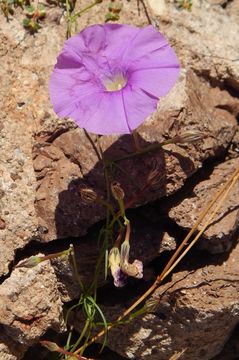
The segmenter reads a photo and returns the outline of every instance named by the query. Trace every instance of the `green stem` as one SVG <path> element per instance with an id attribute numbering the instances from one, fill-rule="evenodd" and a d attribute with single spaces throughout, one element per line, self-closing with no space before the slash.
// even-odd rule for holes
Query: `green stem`
<path id="1" fill-rule="evenodd" d="M 82 292 L 84 292 L 84 286 L 80 278 L 80 273 L 79 275 L 78 270 L 76 260 L 74 248 L 72 246 L 72 256 L 74 271 L 76 278 L 81 288 Z"/>
<path id="2" fill-rule="evenodd" d="M 75 18 L 80 16 L 85 12 L 89 10 L 95 6 L 95 5 L 99 4 L 99 1 L 96 0 L 95 2 L 90 5 L 87 6 L 81 10 L 79 12 L 75 13 L 73 17 Z"/>
<path id="3" fill-rule="evenodd" d="M 173 138 L 174 139 L 169 139 L 164 141 L 160 143 L 150 145 L 137 151 L 115 159 L 111 161 L 109 159 L 108 164 L 108 166 L 112 163 L 118 162 L 124 160 L 139 156 L 143 155 L 149 152 L 162 148 L 162 146 L 170 144 L 175 143 L 175 139 Z"/>
<path id="4" fill-rule="evenodd" d="M 126 216 L 125 211 L 125 207 L 123 199 L 118 199 L 118 202 L 120 210 L 121 215 L 124 220 L 124 225 L 126 225 L 130 222 L 129 221 Z"/>
<path id="5" fill-rule="evenodd" d="M 141 151 L 141 148 L 139 142 L 139 138 L 138 134 L 136 130 L 133 130 L 132 135 L 134 144 L 136 151 L 137 152 Z"/>
<path id="6" fill-rule="evenodd" d="M 109 205 L 110 201 L 110 185 L 108 172 L 106 164 L 100 142 L 99 135 L 97 138 L 98 151 L 100 155 L 101 159 L 103 163 L 104 174 L 106 186 L 107 198 L 105 205 L 107 204 L 106 210 L 106 230 L 104 233 L 104 238 L 102 248 L 96 265 L 94 278 L 89 290 L 89 292 L 93 291 L 94 297 L 93 295 L 94 301 L 96 301 L 97 293 L 98 280 L 100 272 L 100 268 L 102 263 L 105 256 L 105 253 L 108 248 L 109 239 L 109 235 L 110 215 L 112 213 L 112 209 Z M 116 215 L 114 214 L 113 218 L 116 219 Z"/>
<path id="7" fill-rule="evenodd" d="M 71 25 L 72 21 L 71 16 L 70 5 L 69 0 L 66 0 L 66 12 L 67 12 L 66 16 L 67 26 L 66 37 L 67 39 L 71 37 Z"/>
<path id="8" fill-rule="evenodd" d="M 90 320 L 88 318 L 85 323 L 84 327 L 79 338 L 77 340 L 73 347 L 71 349 L 72 354 L 78 346 L 82 340 L 90 324 Z"/>

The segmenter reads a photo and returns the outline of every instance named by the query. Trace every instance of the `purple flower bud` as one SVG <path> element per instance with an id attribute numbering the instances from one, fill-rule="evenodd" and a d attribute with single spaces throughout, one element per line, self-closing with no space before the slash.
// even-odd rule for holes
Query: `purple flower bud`
<path id="1" fill-rule="evenodd" d="M 125 285 L 127 281 L 127 275 L 122 271 L 120 267 L 116 267 L 118 268 L 115 268 L 113 273 L 112 274 L 112 275 L 114 279 L 114 285 L 117 287 L 121 287 L 125 286 Z"/>
<path id="2" fill-rule="evenodd" d="M 113 247 L 110 252 L 108 261 L 112 276 L 113 276 L 114 280 L 114 285 L 117 287 L 122 287 L 125 285 L 127 276 L 121 271 L 120 266 L 120 253 L 118 248 L 117 247 Z"/>

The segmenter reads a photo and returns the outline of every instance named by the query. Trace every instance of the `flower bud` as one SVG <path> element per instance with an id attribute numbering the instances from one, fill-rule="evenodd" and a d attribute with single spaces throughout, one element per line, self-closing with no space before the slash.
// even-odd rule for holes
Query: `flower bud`
<path id="1" fill-rule="evenodd" d="M 196 131 L 189 131 L 175 137 L 175 142 L 178 143 L 184 143 L 197 141 L 203 139 L 205 137 L 205 133 L 198 131 L 194 130 Z"/>
<path id="2" fill-rule="evenodd" d="M 119 14 L 115 13 L 117 14 L 110 12 L 108 12 L 105 16 L 105 22 L 114 21 L 118 21 L 119 19 Z"/>
<path id="3" fill-rule="evenodd" d="M 44 18 L 46 16 L 46 12 L 45 7 L 41 4 L 39 4 L 37 11 L 37 17 L 40 19 Z"/>
<path id="4" fill-rule="evenodd" d="M 22 267 L 31 268 L 36 266 L 41 262 L 43 261 L 42 257 L 35 256 L 31 256 L 31 257 L 22 262 L 15 267 L 17 268 Z"/>
<path id="5" fill-rule="evenodd" d="M 33 5 L 28 5 L 30 6 L 26 6 L 25 9 L 26 15 L 31 16 L 33 16 L 35 12 L 35 9 Z"/>
<path id="6" fill-rule="evenodd" d="M 85 204 L 90 204 L 94 203 L 97 199 L 97 197 L 98 197 L 96 193 L 93 189 L 89 188 L 82 188 L 84 189 L 80 189 L 80 193 L 82 201 Z"/>
<path id="7" fill-rule="evenodd" d="M 150 297 L 147 301 L 145 305 L 148 311 L 155 312 L 156 312 L 159 307 L 159 298 L 154 296 Z"/>
<path id="8" fill-rule="evenodd" d="M 57 351 L 59 350 L 59 346 L 56 343 L 44 340 L 39 342 L 41 343 L 41 345 L 45 347 L 50 351 L 55 352 L 53 351 Z"/>
<path id="9" fill-rule="evenodd" d="M 121 246 L 120 261 L 121 265 L 122 264 L 126 262 L 128 263 L 129 259 L 129 255 L 130 249 L 129 241 L 124 241 Z"/>
<path id="10" fill-rule="evenodd" d="M 111 269 L 116 267 L 119 266 L 120 262 L 120 253 L 118 248 L 117 247 L 113 247 L 110 251 L 108 259 L 109 266 Z"/>
<path id="11" fill-rule="evenodd" d="M 125 285 L 127 276 L 121 271 L 120 264 L 120 253 L 118 248 L 117 247 L 113 247 L 110 252 L 108 261 L 112 276 L 113 276 L 114 280 L 114 285 L 117 287 L 122 287 Z"/>
<path id="12" fill-rule="evenodd" d="M 151 187 L 156 189 L 157 188 L 160 186 L 163 176 L 162 176 L 157 168 L 156 168 L 151 171 L 150 172 L 147 178 L 147 184 Z"/>
<path id="13" fill-rule="evenodd" d="M 125 195 L 123 190 L 120 184 L 120 183 L 115 181 L 111 183 L 111 191 L 114 198 L 118 201 L 123 200 L 123 199 Z"/>

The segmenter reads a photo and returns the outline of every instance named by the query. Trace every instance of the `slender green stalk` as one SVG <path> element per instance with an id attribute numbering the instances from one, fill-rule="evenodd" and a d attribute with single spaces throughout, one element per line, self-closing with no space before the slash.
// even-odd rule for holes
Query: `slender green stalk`
<path id="1" fill-rule="evenodd" d="M 74 18 L 79 17 L 85 12 L 89 10 L 95 6 L 96 5 L 100 3 L 100 2 L 96 0 L 95 2 L 87 6 L 78 12 L 73 15 Z"/>
<path id="2" fill-rule="evenodd" d="M 141 156 L 152 151 L 158 150 L 159 149 L 166 145 L 170 144 L 175 143 L 175 140 L 173 139 L 169 139 L 159 143 L 150 145 L 146 147 L 142 148 L 141 148 L 135 152 L 131 153 L 121 157 L 115 159 L 111 161 L 111 160 L 108 161 L 109 165 L 111 162 L 114 163 L 124 160 L 130 159 L 136 157 Z"/>
<path id="3" fill-rule="evenodd" d="M 77 264 L 76 260 L 75 253 L 73 246 L 72 247 L 72 253 L 71 251 L 72 257 L 74 270 L 75 276 L 81 288 L 82 292 L 84 292 L 84 286 L 81 280 L 80 275 L 78 271 Z"/>
<path id="4" fill-rule="evenodd" d="M 118 162 L 124 160 L 143 155 L 152 151 L 154 151 L 161 148 L 166 145 L 170 144 L 185 143 L 189 143 L 200 140 L 204 137 L 206 136 L 206 134 L 201 132 L 189 132 L 184 134 L 176 136 L 173 138 L 154 144 L 141 148 L 137 145 L 137 151 L 118 158 L 111 161 L 109 160 L 108 162 L 109 164 Z"/>
<path id="5" fill-rule="evenodd" d="M 71 12 L 69 0 L 66 0 L 66 18 L 67 26 L 66 37 L 67 39 L 71 37 L 72 33 L 71 30 L 72 21 L 71 16 Z"/>
<path id="6" fill-rule="evenodd" d="M 84 326 L 83 331 L 82 329 L 81 334 L 80 336 L 75 343 L 73 347 L 72 345 L 71 352 L 74 352 L 77 347 L 78 347 L 86 333 L 90 324 L 90 320 L 88 319 L 87 319 Z"/>

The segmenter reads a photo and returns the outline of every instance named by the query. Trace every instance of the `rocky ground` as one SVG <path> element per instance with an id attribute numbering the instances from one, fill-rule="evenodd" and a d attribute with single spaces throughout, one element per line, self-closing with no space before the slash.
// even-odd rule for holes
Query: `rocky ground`
<path id="1" fill-rule="evenodd" d="M 79 195 L 79 187 L 87 185 L 103 195 L 105 191 L 102 165 L 85 133 L 70 121 L 58 119 L 51 108 L 48 92 L 49 77 L 65 38 L 66 24 L 60 8 L 50 6 L 41 30 L 35 35 L 28 34 L 22 27 L 22 14 L 18 8 L 9 22 L 0 14 L 0 52 L 1 56 L 0 79 L 0 144 L 1 150 L 0 173 L 0 277 L 0 360 L 29 359 L 46 359 L 48 355 L 36 345 L 45 335 L 56 338 L 65 332 L 64 313 L 69 303 L 79 297 L 80 291 L 73 275 L 71 264 L 67 259 L 47 261 L 33 268 L 14 268 L 18 262 L 38 253 L 47 254 L 67 249 L 74 242 L 81 275 L 85 283 L 90 283 L 98 253 L 97 242 L 98 222 L 106 217 L 102 206 L 83 205 Z M 116 290 L 109 281 L 101 286 L 99 301 L 107 316 L 114 318 L 150 285 L 185 233 L 191 228 L 210 197 L 227 179 L 239 165 L 239 136 L 238 127 L 239 105 L 239 44 L 236 40 L 239 33 L 239 4 L 237 0 L 199 1 L 193 0 L 192 11 L 180 10 L 175 2 L 162 0 L 128 1 L 124 0 L 119 22 L 143 26 L 150 22 L 166 35 L 179 57 L 182 68 L 178 83 L 167 97 L 161 100 L 157 112 L 138 129 L 141 146 L 153 144 L 186 131 L 200 131 L 205 133 L 205 138 L 192 144 L 168 145 L 141 158 L 124 160 L 121 165 L 131 178 L 115 170 L 112 179 L 120 181 L 128 199 L 144 184 L 155 163 L 162 175 L 159 187 L 145 191 L 137 203 L 138 208 L 129 211 L 133 229 L 132 257 L 142 259 L 145 265 L 144 280 L 132 280 L 124 290 Z M 101 358 L 165 360 L 181 351 L 180 360 L 230 360 L 239 358 L 238 331 L 239 316 L 238 235 L 239 189 L 237 184 L 195 249 L 175 271 L 173 276 L 152 296 L 160 299 L 158 307 L 151 313 L 122 328 L 116 328 L 109 337 L 108 348 Z M 106 156 L 112 158 L 124 155 L 132 151 L 132 143 L 129 136 L 103 138 L 102 146 Z M 103 22 L 108 3 L 104 1 L 79 18 L 78 31 L 90 24 Z M 80 2 L 81 6 L 89 4 L 89 0 Z M 79 321 L 74 321 L 75 328 L 79 328 Z"/>

